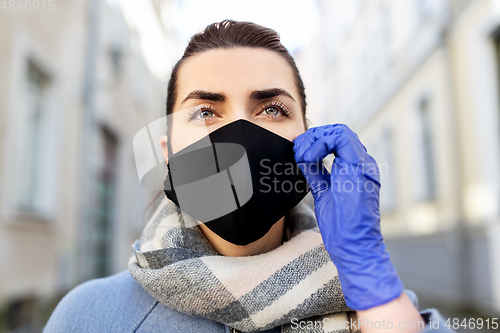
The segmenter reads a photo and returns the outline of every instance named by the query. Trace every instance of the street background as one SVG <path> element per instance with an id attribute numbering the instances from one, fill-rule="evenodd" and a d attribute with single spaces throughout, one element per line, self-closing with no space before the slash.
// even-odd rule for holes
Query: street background
<path id="1" fill-rule="evenodd" d="M 343 122 L 355 131 L 380 165 L 382 186 L 381 195 L 382 231 L 390 255 L 406 287 L 417 292 L 421 309 L 437 307 L 445 318 L 468 319 L 467 324 L 483 319 L 483 329 L 460 326 L 459 332 L 488 332 L 485 320 L 500 317 L 500 0 L 263 0 L 241 1 L 217 0 L 0 0 L 0 332 L 40 332 L 58 301 L 75 286 L 87 280 L 111 275 L 126 269 L 132 245 L 157 204 L 156 193 L 141 187 L 136 170 L 131 139 L 141 128 L 164 115 L 167 83 L 172 67 L 180 57 L 190 37 L 212 22 L 228 19 L 252 21 L 276 29 L 295 59 L 306 86 L 309 126 Z"/>

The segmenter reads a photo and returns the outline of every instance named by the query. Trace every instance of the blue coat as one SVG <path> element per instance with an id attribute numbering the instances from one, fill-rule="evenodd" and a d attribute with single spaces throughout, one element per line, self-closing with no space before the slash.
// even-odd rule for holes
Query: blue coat
<path id="1" fill-rule="evenodd" d="M 230 328 L 223 324 L 206 319 L 182 313 L 167 307 L 148 294 L 134 279 L 127 269 L 123 271 L 108 277 L 87 281 L 70 291 L 59 303 L 52 314 L 43 331 L 47 333 L 58 332 L 64 333 L 71 332 L 145 332 L 150 333 L 154 332 L 173 333 L 183 332 L 198 333 L 230 333 Z M 436 309 L 428 309 L 420 312 L 426 322 L 431 318 L 433 323 L 438 321 L 440 329 L 432 329 L 428 323 L 422 332 L 427 332 L 431 330 L 438 332 L 454 332 L 443 325 L 445 321 Z M 405 291 L 418 309 L 417 297 L 411 290 Z M 280 332 L 280 326 L 273 329 L 260 332 L 275 333 Z"/>

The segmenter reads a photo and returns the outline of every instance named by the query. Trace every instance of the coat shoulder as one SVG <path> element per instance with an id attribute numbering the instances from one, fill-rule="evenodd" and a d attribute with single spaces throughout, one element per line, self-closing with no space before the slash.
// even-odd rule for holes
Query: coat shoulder
<path id="1" fill-rule="evenodd" d="M 45 327 L 44 332 L 96 331 L 121 332 L 125 329 L 129 331 L 141 323 L 158 302 L 145 291 L 133 278 L 127 269 L 121 272 L 108 277 L 90 280 L 79 285 L 66 294 L 56 307 Z"/>

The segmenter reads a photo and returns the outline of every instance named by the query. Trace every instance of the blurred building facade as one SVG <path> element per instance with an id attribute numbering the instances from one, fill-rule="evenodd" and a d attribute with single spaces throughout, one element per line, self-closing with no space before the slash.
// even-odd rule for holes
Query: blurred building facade
<path id="1" fill-rule="evenodd" d="M 420 298 L 434 304 L 451 305 L 488 314 L 500 313 L 500 241 L 500 153 L 499 62 L 500 2 L 489 0 L 385 0 L 328 1 L 319 1 L 322 15 L 320 32 L 307 51 L 297 55 L 297 61 L 303 73 L 313 125 L 328 123 L 345 123 L 360 135 L 361 140 L 379 164 L 382 184 L 381 193 L 382 228 L 391 257 L 407 288 L 415 290 Z"/>
<path id="2" fill-rule="evenodd" d="M 52 10 L 17 8 L 0 12 L 0 180 L 0 331 L 37 331 L 51 313 L 40 313 L 40 304 L 65 293 L 74 286 L 88 279 L 109 275 L 126 268 L 133 241 L 138 238 L 145 219 L 144 210 L 151 193 L 140 187 L 132 149 L 132 139 L 135 133 L 148 123 L 163 116 L 168 72 L 157 73 L 147 64 L 141 48 L 145 38 L 154 35 L 166 41 L 175 37 L 171 25 L 163 24 L 162 17 L 173 5 L 173 1 L 144 1 L 142 11 L 148 14 L 149 31 L 134 23 L 121 5 L 113 1 L 90 0 L 86 1 L 61 0 L 46 2 L 53 5 Z M 163 59 L 169 68 L 168 59 Z M 163 47 L 158 43 L 152 47 Z"/>
<path id="3" fill-rule="evenodd" d="M 322 15 L 318 37 L 295 57 L 305 82 L 311 125 L 342 122 L 354 129 L 380 164 L 382 183 L 381 203 L 382 227 L 391 257 L 407 288 L 414 289 L 422 300 L 473 307 L 485 312 L 500 311 L 500 213 L 498 207 L 500 196 L 500 110 L 499 106 L 500 46 L 500 0 L 318 0 Z M 130 245 L 138 236 L 148 215 L 143 212 L 151 194 L 139 185 L 132 150 L 132 136 L 146 124 L 163 116 L 167 72 L 155 72 L 142 48 L 148 44 L 153 56 L 166 48 L 173 53 L 169 59 L 161 59 L 169 68 L 180 54 L 175 42 L 176 0 L 124 1 L 85 0 L 53 0 L 54 11 L 0 10 L 0 208 L 0 329 L 15 330 L 35 323 L 37 301 L 63 294 L 83 280 L 112 274 L 124 268 L 131 253 Z M 147 19 L 130 20 L 132 13 L 149 13 Z"/>

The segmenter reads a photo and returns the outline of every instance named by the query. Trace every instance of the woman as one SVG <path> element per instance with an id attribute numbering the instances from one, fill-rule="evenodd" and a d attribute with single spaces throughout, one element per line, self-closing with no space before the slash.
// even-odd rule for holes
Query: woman
<path id="1" fill-rule="evenodd" d="M 173 69 L 167 92 L 168 131 L 161 141 L 169 172 L 165 180 L 166 196 L 136 242 L 128 270 L 106 278 L 88 281 L 68 293 L 56 308 L 45 328 L 46 332 L 117 331 L 150 332 L 288 332 L 372 332 L 396 329 L 406 332 L 427 331 L 433 329 L 447 330 L 443 319 L 434 308 L 418 313 L 415 293 L 405 290 L 387 254 L 380 231 L 378 168 L 355 134 L 344 125 L 326 125 L 307 130 L 304 87 L 294 61 L 273 30 L 251 23 L 226 20 L 209 26 L 202 32 L 193 36 L 183 56 Z M 331 152 L 336 156 L 331 172 L 327 172 L 320 161 Z M 310 188 L 316 205 L 314 212 L 302 201 Z"/>

